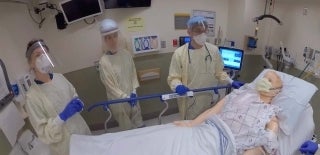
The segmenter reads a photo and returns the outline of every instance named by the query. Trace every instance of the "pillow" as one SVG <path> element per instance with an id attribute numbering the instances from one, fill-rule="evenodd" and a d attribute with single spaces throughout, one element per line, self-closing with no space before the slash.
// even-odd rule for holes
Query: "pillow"
<path id="1" fill-rule="evenodd" d="M 281 129 L 286 135 L 290 135 L 293 131 L 302 113 L 305 109 L 309 103 L 313 95 L 318 89 L 316 86 L 308 82 L 288 74 L 270 69 L 265 69 L 258 75 L 254 81 L 248 85 L 254 89 L 256 81 L 262 78 L 267 71 L 275 71 L 280 77 L 283 83 L 283 87 L 281 92 L 272 100 L 272 104 L 277 105 L 283 110 L 278 114 L 279 121 L 279 125 Z"/>

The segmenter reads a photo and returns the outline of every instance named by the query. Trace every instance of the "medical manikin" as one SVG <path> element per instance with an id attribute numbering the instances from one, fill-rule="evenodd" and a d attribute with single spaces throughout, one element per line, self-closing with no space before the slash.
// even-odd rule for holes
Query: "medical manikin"
<path id="1" fill-rule="evenodd" d="M 29 42 L 27 47 L 26 56 L 28 62 L 31 70 L 35 77 L 34 83 L 31 86 L 26 95 L 26 103 L 25 107 L 27 111 L 30 122 L 40 140 L 49 145 L 50 149 L 52 155 L 69 155 L 69 143 L 71 134 L 87 135 L 91 133 L 86 123 L 79 113 L 82 111 L 84 104 L 79 98 L 74 87 L 72 85 L 62 74 L 52 73 L 52 71 L 54 64 L 48 52 L 49 49 L 42 39 L 37 39 Z"/>
<path id="2" fill-rule="evenodd" d="M 116 22 L 110 19 L 106 19 L 101 22 L 100 30 L 102 37 L 102 41 L 104 53 L 99 62 L 100 78 L 106 89 L 107 96 L 109 100 L 119 99 L 124 98 L 131 98 L 130 102 L 109 105 L 114 118 L 118 122 L 120 129 L 125 130 L 142 127 L 144 126 L 142 119 L 140 107 L 135 98 L 137 97 L 136 90 L 139 86 L 137 78 L 135 65 L 131 55 L 123 46 L 124 41 L 120 38 L 119 34 L 119 30 L 118 26 Z"/>
<path id="3" fill-rule="evenodd" d="M 277 116 L 281 109 L 277 106 L 272 104 L 272 99 L 279 93 L 282 88 L 282 82 L 279 76 L 274 71 L 270 71 L 265 74 L 263 78 L 258 81 L 255 89 L 250 88 L 246 85 L 238 90 L 235 90 L 220 101 L 212 108 L 206 111 L 193 120 L 187 122 L 183 121 L 175 122 L 175 125 L 191 127 L 197 126 L 212 116 L 216 116 L 226 123 L 229 128 L 230 128 L 235 139 L 237 154 L 252 155 L 262 155 L 266 153 L 273 155 L 274 154 L 278 154 L 279 148 L 277 137 L 279 128 Z"/>

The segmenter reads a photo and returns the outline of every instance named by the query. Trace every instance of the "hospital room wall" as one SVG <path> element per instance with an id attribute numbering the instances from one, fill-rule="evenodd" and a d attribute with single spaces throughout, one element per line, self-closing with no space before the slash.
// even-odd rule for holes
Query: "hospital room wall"
<path id="1" fill-rule="evenodd" d="M 293 1 L 289 3 L 284 1 L 284 2 L 279 1 L 279 10 L 284 10 L 283 16 L 284 22 L 283 26 L 274 28 L 272 37 L 275 38 L 277 37 L 277 32 L 285 30 L 284 33 L 284 37 L 283 42 L 287 49 L 290 53 L 296 60 L 296 68 L 302 70 L 306 65 L 304 61 L 303 52 L 304 48 L 307 46 L 320 51 L 320 46 L 319 42 L 320 38 L 320 20 L 319 16 L 320 12 L 320 1 L 316 0 L 308 0 L 306 1 Z M 307 8 L 307 13 L 305 16 L 303 13 L 305 8 Z M 279 42 L 274 44 L 279 46 Z"/>
<path id="2" fill-rule="evenodd" d="M 172 47 L 172 39 L 178 39 L 178 37 L 187 35 L 186 30 L 174 30 L 174 13 L 190 13 L 194 9 L 216 11 L 216 26 L 220 26 L 226 34 L 228 13 L 228 1 L 220 0 L 201 0 L 197 1 L 189 0 L 177 0 L 173 4 L 171 0 L 152 0 L 152 6 L 147 8 L 113 9 L 105 10 L 105 13 L 97 18 L 100 21 L 105 18 L 111 18 L 117 21 L 120 26 L 122 34 L 127 37 L 128 46 L 130 43 L 130 39 L 132 35 L 140 35 L 154 33 L 159 34 L 162 41 L 166 41 L 166 48 L 161 48 L 159 52 L 153 55 L 143 56 L 140 55 L 135 57 L 137 71 L 154 68 L 161 68 L 161 75 L 160 79 L 149 81 L 142 83 L 138 91 L 139 95 L 144 95 L 152 93 L 165 92 L 171 92 L 166 81 L 172 53 L 177 47 Z M 42 26 L 45 30 L 44 35 L 52 51 L 57 53 L 55 56 L 61 60 L 63 67 L 59 67 L 57 71 L 64 73 L 69 80 L 74 84 L 77 89 L 80 96 L 89 104 L 106 99 L 105 90 L 100 81 L 98 72 L 94 71 L 93 62 L 99 59 L 102 54 L 101 45 L 101 37 L 99 31 L 99 22 L 91 25 L 88 25 L 83 22 L 78 22 L 70 25 L 64 30 L 57 30 L 54 19 L 47 19 L 46 23 Z M 139 32 L 128 32 L 126 28 L 126 20 L 131 17 L 142 17 L 145 23 L 145 27 L 143 31 Z M 98 110 L 98 114 L 84 112 L 83 115 L 88 124 L 95 126 L 102 123 L 105 118 L 105 114 Z M 157 111 L 162 107 L 158 100 L 153 104 L 148 104 L 143 100 L 142 105 L 143 114 L 147 115 Z M 81 80 L 92 81 L 88 83 L 85 83 Z M 97 115 L 104 116 L 101 118 L 96 118 Z M 93 80 L 98 80 L 93 82 Z"/>
<path id="3" fill-rule="evenodd" d="M 247 55 L 248 54 L 261 54 L 264 48 L 264 44 L 266 40 L 265 37 L 267 34 L 265 30 L 266 29 L 265 25 L 266 21 L 260 21 L 259 24 L 258 39 L 259 37 L 257 44 L 257 49 L 252 50 L 248 50 L 245 46 L 246 45 L 245 41 L 246 41 L 245 37 L 248 36 L 254 36 L 254 32 L 256 25 L 252 20 L 255 17 L 262 15 L 264 12 L 265 0 L 229 0 L 228 23 L 227 30 L 228 28 L 226 39 L 235 41 L 236 45 L 236 48 L 244 49 Z"/>
<path id="4" fill-rule="evenodd" d="M 21 77 L 26 73 L 28 69 L 27 62 L 25 55 L 26 45 L 30 38 L 38 37 L 42 34 L 37 27 L 37 25 L 32 22 L 28 14 L 26 5 L 14 3 L 0 3 L 0 48 L 1 46 L 0 53 L 0 57 L 4 62 L 6 66 L 9 77 L 12 83 L 13 81 Z"/>
<path id="5" fill-rule="evenodd" d="M 107 18 L 111 18 L 118 22 L 122 31 L 122 34 L 126 37 L 128 45 L 131 45 L 131 36 L 135 35 L 154 34 L 159 34 L 162 41 L 166 41 L 168 47 L 160 49 L 160 53 L 172 52 L 176 49 L 172 45 L 172 39 L 178 39 L 178 37 L 187 35 L 186 30 L 174 30 L 174 13 L 190 13 L 194 9 L 214 11 L 217 13 L 216 26 L 220 26 L 225 34 L 227 30 L 228 6 L 228 1 L 220 0 L 200 0 L 196 1 L 190 0 L 176 0 L 173 4 L 171 0 L 152 0 L 152 4 L 151 7 L 143 8 L 111 9 L 107 9 L 103 15 L 97 17 L 98 22 L 91 25 L 87 25 L 82 21 L 71 24 L 64 30 L 57 30 L 54 17 L 47 19 L 43 26 L 45 38 L 53 51 L 55 51 L 56 57 L 60 59 L 63 66 L 56 69 L 60 72 L 65 73 L 85 68 L 93 65 L 95 61 L 99 59 L 102 54 L 101 45 L 101 37 L 99 31 L 99 24 L 102 19 Z M 126 23 L 127 19 L 132 17 L 139 17 L 143 18 L 145 25 L 144 30 L 139 32 L 128 32 L 126 28 Z M 76 61 L 74 61 L 74 56 L 78 57 Z M 93 19 L 87 19 L 90 21 Z"/>
<path id="6" fill-rule="evenodd" d="M 280 49 L 280 41 L 282 41 L 290 53 L 292 57 L 296 59 L 296 68 L 302 70 L 305 65 L 303 55 L 303 51 L 304 47 L 308 46 L 318 50 L 320 50 L 318 41 L 320 40 L 320 19 L 317 17 L 320 13 L 320 1 L 316 0 L 298 1 L 278 0 L 275 4 L 274 10 L 272 14 L 282 21 L 283 25 L 280 25 L 274 20 L 267 18 L 259 22 L 258 41 L 258 48 L 253 51 L 246 50 L 246 54 L 264 54 L 264 50 L 265 46 L 272 46 L 276 49 Z M 235 40 L 238 48 L 244 48 L 244 35 L 254 35 L 255 24 L 251 19 L 264 13 L 265 0 L 229 0 L 229 9 L 228 26 L 227 39 Z M 304 8 L 308 9 L 307 15 L 303 15 Z M 269 10 L 267 7 L 267 14 L 269 14 Z"/>

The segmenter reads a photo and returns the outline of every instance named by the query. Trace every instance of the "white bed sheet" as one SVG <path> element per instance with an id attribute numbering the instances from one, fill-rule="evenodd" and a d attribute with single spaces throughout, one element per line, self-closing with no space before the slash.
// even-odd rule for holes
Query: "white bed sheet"
<path id="1" fill-rule="evenodd" d="M 304 142 L 311 139 L 314 133 L 315 123 L 314 125 L 313 114 L 313 110 L 310 104 L 309 104 L 304 111 L 302 115 L 304 117 L 300 117 L 299 122 L 296 127 L 296 128 L 293 133 L 289 136 L 285 134 L 281 131 L 279 135 L 280 151 L 281 155 L 301 155 L 301 154 L 298 150 L 302 144 Z"/>
<path id="2" fill-rule="evenodd" d="M 70 146 L 70 155 L 198 155 L 235 155 L 236 153 L 234 141 L 231 131 L 222 121 L 217 118 L 213 119 L 218 128 L 206 123 L 196 127 L 191 128 L 187 127 L 178 127 L 172 124 L 160 125 L 115 133 L 110 133 L 96 136 L 76 135 L 71 135 Z M 223 132 L 224 138 L 222 138 L 218 131 L 219 127 Z M 219 147 L 224 146 L 226 147 Z"/>

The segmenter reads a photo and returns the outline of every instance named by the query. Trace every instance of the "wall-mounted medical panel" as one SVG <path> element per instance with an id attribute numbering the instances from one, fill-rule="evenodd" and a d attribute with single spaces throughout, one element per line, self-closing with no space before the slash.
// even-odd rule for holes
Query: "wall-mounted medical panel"
<path id="1" fill-rule="evenodd" d="M 133 36 L 132 39 L 132 43 L 133 53 L 136 54 L 144 53 L 149 52 L 159 51 L 160 47 L 160 40 L 159 35 L 145 35 L 141 36 Z"/>

